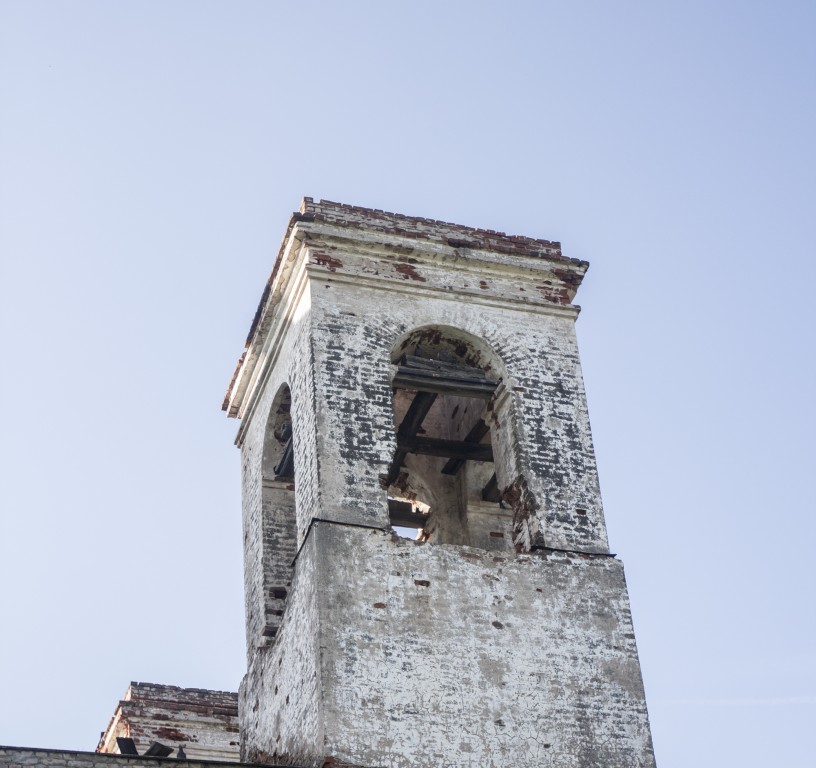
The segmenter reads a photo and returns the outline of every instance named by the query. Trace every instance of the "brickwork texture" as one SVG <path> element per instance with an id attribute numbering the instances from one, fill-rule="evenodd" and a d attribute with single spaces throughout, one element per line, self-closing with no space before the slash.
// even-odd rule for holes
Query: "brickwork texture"
<path id="1" fill-rule="evenodd" d="M 242 760 L 314 766 L 527 766 L 652 768 L 654 756 L 622 565 L 609 551 L 576 338 L 574 297 L 588 264 L 564 256 L 558 243 L 308 199 L 292 218 L 223 405 L 228 414 L 241 419 L 237 442 L 242 454 L 248 671 L 240 690 Z M 448 473 L 448 458 L 413 450 L 399 454 L 397 430 L 417 392 L 395 388 L 395 377 L 408 356 L 482 374 L 496 389 L 483 399 L 460 393 L 438 395 L 418 433 L 459 447 L 481 418 L 485 435 L 474 438 L 489 454 Z M 390 526 L 389 499 L 416 504 L 429 515 L 416 540 L 400 537 Z M 295 468 L 291 478 L 276 478 L 270 467 L 281 452 L 281 392 L 289 397 Z"/>

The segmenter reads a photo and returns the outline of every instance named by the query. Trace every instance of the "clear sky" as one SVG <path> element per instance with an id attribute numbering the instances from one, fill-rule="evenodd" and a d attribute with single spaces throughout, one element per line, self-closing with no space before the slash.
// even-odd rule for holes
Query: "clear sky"
<path id="1" fill-rule="evenodd" d="M 0 744 L 92 749 L 130 680 L 236 690 L 244 670 L 239 464 L 233 441 L 237 426 L 219 408 L 290 213 L 306 195 L 562 241 L 565 254 L 593 264 L 581 290 L 578 329 L 610 539 L 626 568 L 658 762 L 661 768 L 812 768 L 816 706 L 814 304 L 813 226 L 816 178 L 816 5 L 795 1 L 537 2 L 272 2 L 0 0 L 0 310 L 3 412 L 0 446 Z"/>

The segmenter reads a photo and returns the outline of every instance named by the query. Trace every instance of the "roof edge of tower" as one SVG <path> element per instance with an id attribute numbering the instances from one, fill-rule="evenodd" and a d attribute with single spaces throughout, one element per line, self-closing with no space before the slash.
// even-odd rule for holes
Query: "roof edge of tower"
<path id="1" fill-rule="evenodd" d="M 508 234 L 498 231 L 471 227 L 438 220 L 335 202 L 304 197 L 297 211 L 291 215 L 269 278 L 265 286 L 247 336 L 244 349 L 238 360 L 221 406 L 229 417 L 240 417 L 248 376 L 257 361 L 251 351 L 257 348 L 258 335 L 264 332 L 266 319 L 273 306 L 272 295 L 275 282 L 285 261 L 284 255 L 297 225 L 302 222 L 338 228 L 381 233 L 388 236 L 433 243 L 451 248 L 472 251 L 486 251 L 548 262 L 559 262 L 568 270 L 572 293 L 578 288 L 588 267 L 588 262 L 563 256 L 560 242 Z"/>
<path id="2" fill-rule="evenodd" d="M 453 247 L 490 250 L 501 253 L 560 260 L 577 264 L 584 262 L 563 256 L 560 242 L 518 235 L 510 235 L 496 230 L 484 229 L 437 220 L 324 200 L 315 201 L 309 197 L 304 197 L 297 215 L 299 220 L 323 222 L 346 227 L 370 230 L 416 239 L 441 241 Z"/>

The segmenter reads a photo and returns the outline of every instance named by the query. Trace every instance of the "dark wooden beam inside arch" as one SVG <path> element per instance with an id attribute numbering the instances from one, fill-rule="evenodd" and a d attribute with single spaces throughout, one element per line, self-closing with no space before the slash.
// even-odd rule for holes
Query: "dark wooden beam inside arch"
<path id="1" fill-rule="evenodd" d="M 427 372 L 400 366 L 393 380 L 393 387 L 399 389 L 405 389 L 489 400 L 493 395 L 498 383 L 488 379 L 462 376 L 427 375 Z"/>
<path id="2" fill-rule="evenodd" d="M 437 397 L 437 393 L 431 392 L 417 392 L 412 401 L 397 431 L 398 443 L 401 438 L 414 437 Z M 392 485 L 399 474 L 399 470 L 408 452 L 398 447 L 386 478 L 386 485 Z"/>
<path id="3" fill-rule="evenodd" d="M 492 446 L 469 442 L 427 437 L 414 436 L 415 437 L 398 438 L 398 449 L 411 453 L 457 459 L 493 462 L 493 455 Z"/>
<path id="4" fill-rule="evenodd" d="M 489 432 L 489 426 L 480 418 L 464 438 L 464 442 L 478 444 Z M 451 475 L 457 474 L 466 461 L 461 458 L 450 458 L 441 470 L 442 474 Z"/>
<path id="5" fill-rule="evenodd" d="M 488 377 L 484 370 L 457 363 L 430 359 L 407 355 L 401 358 L 392 385 L 395 389 L 414 389 L 420 391 L 488 399 L 492 397 L 499 382 Z"/>
<path id="6" fill-rule="evenodd" d="M 436 360 L 416 356 L 406 355 L 400 359 L 392 385 L 394 389 L 411 390 L 416 393 L 397 431 L 397 449 L 386 477 L 386 486 L 394 484 L 408 452 L 445 457 L 449 459 L 442 470 L 444 474 L 455 475 L 466 460 L 493 461 L 492 450 L 489 446 L 479 446 L 480 441 L 489 430 L 481 418 L 462 442 L 418 437 L 417 433 L 438 395 L 460 396 L 488 400 L 494 395 L 498 382 L 490 378 L 482 369 L 470 367 L 460 363 Z"/>

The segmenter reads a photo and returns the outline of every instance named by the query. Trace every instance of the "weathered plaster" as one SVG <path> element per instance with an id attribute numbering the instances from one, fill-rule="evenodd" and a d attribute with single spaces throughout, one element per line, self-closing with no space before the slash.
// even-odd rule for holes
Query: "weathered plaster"
<path id="1" fill-rule="evenodd" d="M 119 753 L 116 737 L 132 737 L 138 750 L 142 755 L 155 740 L 176 750 L 182 746 L 189 759 L 231 761 L 237 761 L 239 757 L 238 701 L 236 693 L 139 682 L 131 682 L 101 738 L 96 751 L 103 753 Z"/>
<path id="2" fill-rule="evenodd" d="M 241 688 L 242 758 L 319 766 L 325 761 L 364 766 L 444 765 L 449 766 L 652 766 L 654 761 L 622 565 L 610 557 L 574 327 L 578 309 L 571 302 L 588 265 L 562 256 L 559 244 L 307 199 L 292 220 L 223 407 L 241 419 L 247 606 L 248 673 Z M 487 425 L 494 462 L 469 461 L 457 476 L 439 475 L 445 459 L 411 454 L 388 492 L 383 485 L 396 450 L 396 427 L 408 405 L 391 391 L 396 361 L 417 346 L 485 372 L 499 385 L 489 402 L 448 397 L 429 412 L 427 425 L 433 436 L 460 440 L 479 416 Z M 278 394 L 289 386 L 295 459 L 293 483 L 271 479 L 264 453 L 278 450 L 270 438 Z M 387 493 L 436 505 L 428 521 L 427 543 L 410 542 L 390 534 Z M 479 493 L 494 469 L 504 508 L 483 501 Z"/>

